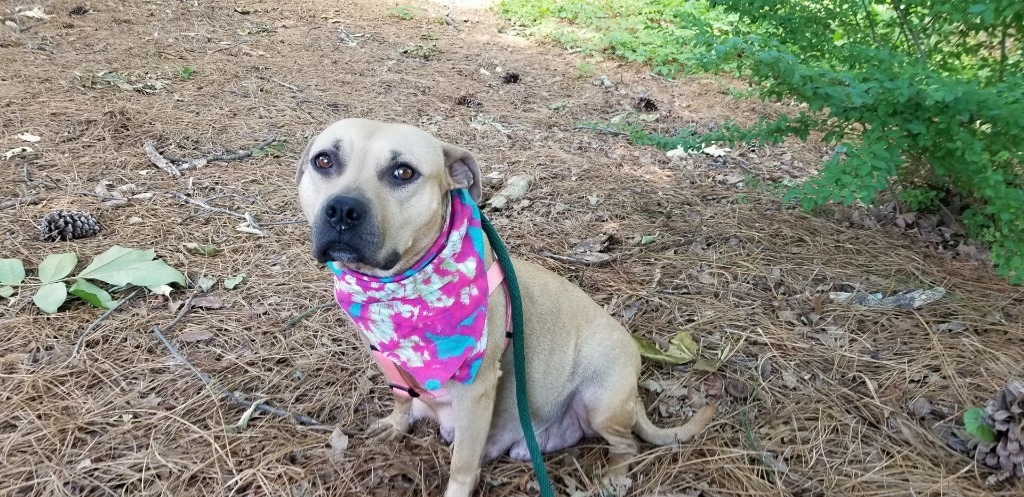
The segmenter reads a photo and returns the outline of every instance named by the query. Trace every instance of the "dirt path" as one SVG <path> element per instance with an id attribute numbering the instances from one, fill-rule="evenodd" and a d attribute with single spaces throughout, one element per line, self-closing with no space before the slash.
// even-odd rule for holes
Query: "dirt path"
<path id="1" fill-rule="evenodd" d="M 441 20 L 447 9 L 435 3 L 335 2 L 90 1 L 92 12 L 71 15 L 80 2 L 45 2 L 50 19 L 24 18 L 0 29 L 0 152 L 27 145 L 35 151 L 1 162 L 0 257 L 19 257 L 32 269 L 49 253 L 74 250 L 84 262 L 114 244 L 150 249 L 191 277 L 249 275 L 237 290 L 214 287 L 220 308 L 195 309 L 168 335 L 195 365 L 234 391 L 357 433 L 389 409 L 390 399 L 367 355 L 336 312 L 318 311 L 286 331 L 287 320 L 329 299 L 330 278 L 308 255 L 308 231 L 299 218 L 292 181 L 295 159 L 309 135 L 340 117 L 359 116 L 417 124 L 476 153 L 489 180 L 485 198 L 512 174 L 529 173 L 538 178 L 525 200 L 491 216 L 516 254 L 552 268 L 581 285 L 639 335 L 664 341 L 685 328 L 711 357 L 725 346 L 733 352 L 716 373 L 650 365 L 643 373 L 649 411 L 657 424 L 679 424 L 703 402 L 721 402 L 721 416 L 704 438 L 675 450 L 647 448 L 637 462 L 631 495 L 765 495 L 789 492 L 811 495 L 1021 495 L 1021 486 L 984 486 L 985 473 L 944 445 L 951 419 L 987 398 L 1024 364 L 1024 296 L 995 277 L 990 268 L 933 251 L 909 234 L 806 216 L 760 190 L 738 188 L 750 173 L 769 181 L 806 175 L 825 152 L 819 146 L 794 144 L 720 159 L 702 156 L 672 160 L 657 150 L 634 147 L 618 136 L 577 129 L 578 123 L 628 113 L 640 91 L 650 91 L 659 108 L 653 128 L 710 127 L 731 119 L 747 122 L 778 112 L 777 106 L 733 102 L 720 82 L 707 79 L 667 82 L 625 65 L 600 61 L 590 75 L 578 55 L 511 36 L 485 11 L 455 9 L 449 26 Z M 186 292 L 178 290 L 169 301 L 157 295 L 132 300 L 101 323 L 76 357 L 70 349 L 100 312 L 75 301 L 52 317 L 35 310 L 26 294 L 0 304 L 0 495 L 439 495 L 451 455 L 426 425 L 398 445 L 372 446 L 354 435 L 343 452 L 327 447 L 328 432 L 257 414 L 243 431 L 229 430 L 245 412 L 205 389 L 148 331 L 171 320 Z M 284 155 L 209 165 L 173 178 L 148 163 L 141 144 L 152 140 L 166 155 L 193 158 L 252 146 L 275 135 L 285 141 Z M 856 286 L 879 293 L 942 286 L 948 296 L 918 311 L 869 311 L 835 304 L 827 294 Z M 546 458 L 561 494 L 594 489 L 604 450 L 594 442 Z M 101 236 L 60 245 L 38 242 L 36 225 L 46 212 L 62 208 L 91 210 L 105 226 Z M 532 495 L 530 466 L 502 461 L 485 468 L 482 496 Z M 567 255 L 579 240 L 614 232 L 608 251 L 619 258 L 595 268 L 561 263 L 541 254 Z M 270 234 L 263 238 L 236 230 L 239 219 L 181 203 L 172 190 L 256 218 Z M 98 186 L 146 196 L 111 205 L 94 193 Z M 190 242 L 217 245 L 223 253 L 205 258 L 181 247 Z M 593 83 L 603 73 L 616 84 L 612 90 Z M 42 137 L 34 144 L 17 138 L 23 132 Z M 508 72 L 519 73 L 518 83 L 502 82 Z"/>

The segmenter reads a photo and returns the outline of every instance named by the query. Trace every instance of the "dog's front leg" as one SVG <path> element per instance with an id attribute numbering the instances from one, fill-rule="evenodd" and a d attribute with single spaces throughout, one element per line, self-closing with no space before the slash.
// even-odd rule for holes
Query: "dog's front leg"
<path id="1" fill-rule="evenodd" d="M 483 456 L 488 438 L 494 408 L 497 383 L 497 375 L 488 375 L 480 374 L 472 384 L 452 392 L 452 409 L 454 424 L 453 454 L 448 484 L 444 497 L 471 497 L 477 485 Z"/>
<path id="2" fill-rule="evenodd" d="M 394 440 L 409 432 L 411 428 L 412 418 L 412 409 L 413 399 L 407 396 L 394 395 L 395 403 L 392 413 L 386 417 L 375 421 L 366 432 L 365 436 L 373 436 L 372 443 L 382 443 Z"/>

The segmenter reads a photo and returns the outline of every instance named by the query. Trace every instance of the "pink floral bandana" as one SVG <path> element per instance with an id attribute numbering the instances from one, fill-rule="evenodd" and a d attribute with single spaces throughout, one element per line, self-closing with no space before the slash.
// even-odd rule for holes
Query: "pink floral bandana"
<path id="1" fill-rule="evenodd" d="M 353 320 L 375 349 L 406 372 L 428 391 L 439 392 L 445 382 L 452 379 L 468 384 L 473 381 L 483 359 L 486 342 L 487 325 L 488 277 L 484 259 L 484 241 L 480 212 L 466 190 L 459 190 L 451 193 L 451 202 L 443 232 L 421 260 L 409 270 L 399 275 L 385 278 L 375 278 L 343 268 L 332 261 L 327 265 L 335 273 L 335 295 L 340 306 Z"/>

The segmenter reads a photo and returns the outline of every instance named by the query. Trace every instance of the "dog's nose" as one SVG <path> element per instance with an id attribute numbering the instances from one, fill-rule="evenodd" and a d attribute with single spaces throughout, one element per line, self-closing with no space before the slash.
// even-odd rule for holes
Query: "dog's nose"
<path id="1" fill-rule="evenodd" d="M 351 197 L 340 196 L 334 198 L 329 201 L 324 210 L 324 214 L 329 222 L 337 229 L 342 230 L 348 230 L 359 226 L 365 218 L 366 212 L 366 204 L 361 200 Z"/>

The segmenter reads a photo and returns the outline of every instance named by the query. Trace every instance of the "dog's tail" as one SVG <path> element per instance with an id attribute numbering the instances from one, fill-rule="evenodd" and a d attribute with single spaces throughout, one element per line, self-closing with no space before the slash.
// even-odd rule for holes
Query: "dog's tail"
<path id="1" fill-rule="evenodd" d="M 633 429 L 642 439 L 649 443 L 661 446 L 676 443 L 684 443 L 690 441 L 705 428 L 713 419 L 716 409 L 714 404 L 707 405 L 702 408 L 683 426 L 672 428 L 661 428 L 654 426 L 647 416 L 642 403 L 639 399 L 635 403 L 636 419 Z"/>

